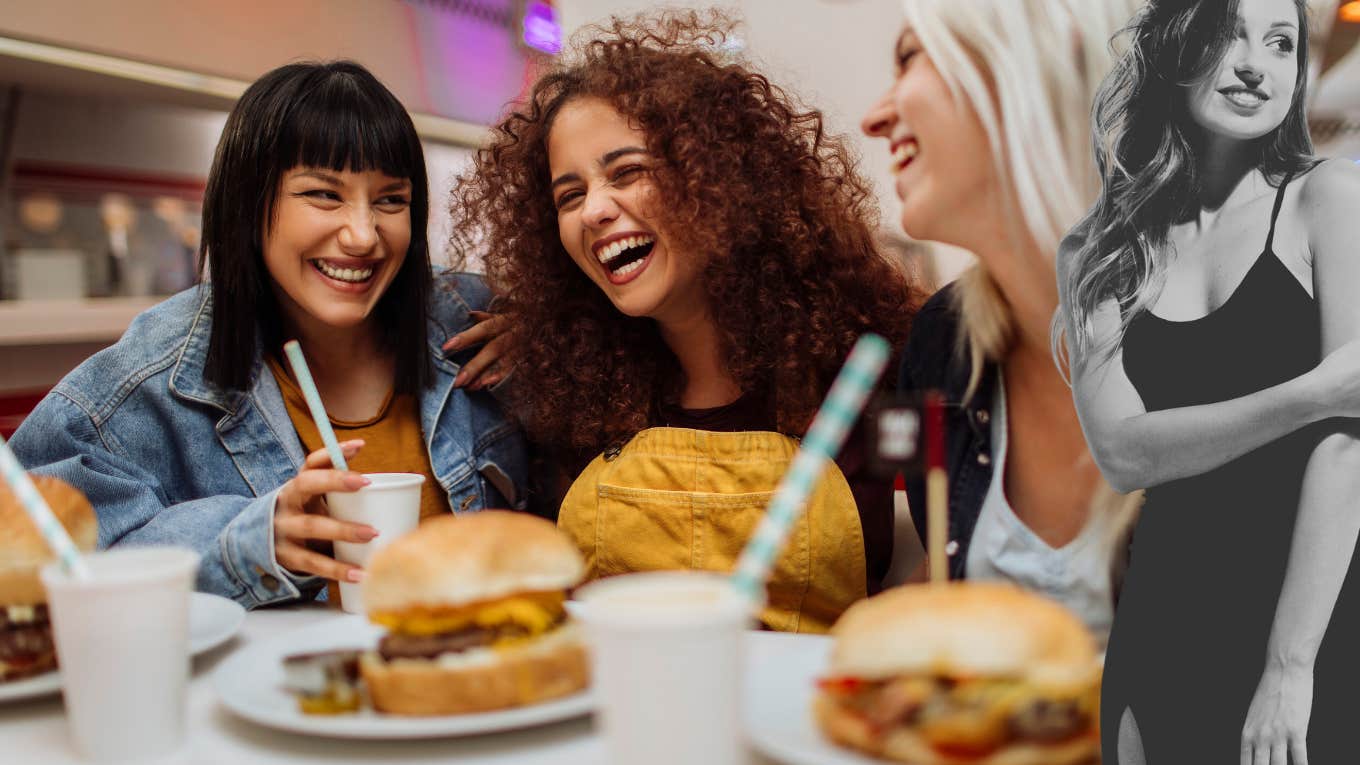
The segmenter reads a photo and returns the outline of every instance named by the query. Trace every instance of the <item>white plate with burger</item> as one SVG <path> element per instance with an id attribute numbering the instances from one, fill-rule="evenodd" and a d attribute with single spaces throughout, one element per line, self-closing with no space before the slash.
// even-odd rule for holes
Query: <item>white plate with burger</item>
<path id="1" fill-rule="evenodd" d="M 745 714 L 750 743 L 766 755 L 788 765 L 873 765 L 887 761 L 931 765 L 1073 765 L 1098 761 L 1099 744 L 1095 729 L 1099 691 L 1099 664 L 1093 642 L 1081 622 L 1057 604 L 999 582 L 898 587 L 850 608 L 833 629 L 834 642 L 769 636 L 751 645 Z"/>
<path id="2" fill-rule="evenodd" d="M 9 488 L 0 483 L 0 703 L 57 693 L 61 688 L 60 673 L 54 669 L 56 660 L 46 603 L 46 593 L 37 572 L 55 557 Z M 94 550 L 97 534 L 97 519 L 92 507 L 82 492 L 51 476 L 32 475 L 34 486 L 81 551 Z M 190 645 L 194 655 L 225 642 L 240 629 L 246 612 L 231 600 L 207 594 L 193 593 L 190 604 Z"/>
<path id="3" fill-rule="evenodd" d="M 566 590 L 580 582 L 585 567 L 577 549 L 552 523 L 521 513 L 487 511 L 433 518 L 372 556 L 361 593 L 367 616 L 338 617 L 241 650 L 223 662 L 213 678 L 221 702 L 233 712 L 257 724 L 298 733 L 345 738 L 401 739 L 473 735 L 534 726 L 586 715 L 593 709 L 584 647 L 564 608 Z"/>

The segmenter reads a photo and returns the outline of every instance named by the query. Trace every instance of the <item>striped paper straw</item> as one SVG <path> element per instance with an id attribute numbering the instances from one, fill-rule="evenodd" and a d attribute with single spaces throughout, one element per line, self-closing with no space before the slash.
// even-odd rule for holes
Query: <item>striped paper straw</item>
<path id="1" fill-rule="evenodd" d="M 283 346 L 298 383 L 303 393 L 320 435 L 330 455 L 333 467 L 338 470 L 345 471 L 349 469 L 322 402 L 317 388 L 306 363 L 299 344 L 296 340 L 290 340 Z"/>
<path id="2" fill-rule="evenodd" d="M 765 599 L 765 582 L 793 526 L 800 516 L 817 480 L 821 477 L 827 463 L 838 453 L 854 423 L 860 415 L 886 364 L 890 351 L 887 341 L 875 334 L 865 334 L 855 345 L 827 395 L 786 474 L 781 481 L 760 525 L 742 553 L 733 576 L 733 585 L 753 604 L 762 604 Z"/>
<path id="3" fill-rule="evenodd" d="M 0 472 L 19 500 L 21 505 L 32 519 L 50 548 L 55 552 L 62 567 L 68 576 L 77 579 L 86 579 L 90 576 L 78 549 L 65 529 L 55 516 L 4 439 L 0 436 Z"/>

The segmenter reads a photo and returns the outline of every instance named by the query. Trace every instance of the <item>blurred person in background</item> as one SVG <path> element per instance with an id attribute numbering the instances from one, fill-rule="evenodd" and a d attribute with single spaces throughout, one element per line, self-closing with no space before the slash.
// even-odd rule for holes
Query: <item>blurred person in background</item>
<path id="1" fill-rule="evenodd" d="M 906 21 L 893 52 L 895 82 L 862 119 L 863 132 L 888 141 L 897 193 L 902 202 L 901 226 L 910 237 L 959 246 L 977 255 L 977 264 L 931 298 L 918 315 L 902 360 L 897 384 L 904 393 L 938 390 L 945 395 L 949 486 L 948 572 L 952 578 L 1003 579 L 1052 597 L 1074 610 L 1102 642 L 1112 622 L 1127 530 L 1136 514 L 1136 498 L 1116 495 L 1103 480 L 1083 438 L 1068 385 L 1050 350 L 1050 326 L 1058 304 L 1055 258 L 1062 235 L 1090 205 L 1099 188 L 1088 140 L 1090 105 L 1100 81 L 1114 62 L 1110 40 L 1136 12 L 1137 0 L 915 0 L 905 3 Z M 908 480 L 909 508 L 922 539 L 928 538 L 924 479 Z"/>
<path id="2" fill-rule="evenodd" d="M 1344 585 L 1360 527 L 1360 433 L 1351 419 L 1360 415 L 1360 252 L 1360 170 L 1348 161 L 1315 158 L 1305 112 L 1309 37 L 1304 0 L 1155 0 L 1132 29 L 1132 46 L 1101 89 L 1093 127 L 1103 186 L 1098 202 L 1065 242 L 1060 257 L 1063 295 L 1062 338 L 1069 352 L 1079 412 L 1101 469 L 1118 488 L 1148 490 L 1132 550 L 1133 559 L 1109 647 L 1102 704 L 1105 761 L 1125 765 L 1169 762 L 1282 764 L 1354 760 L 1354 693 L 1360 667 L 1353 648 L 1360 637 L 1360 592 Z"/>
<path id="3" fill-rule="evenodd" d="M 493 138 L 453 196 L 454 223 L 462 250 L 482 247 L 517 362 L 516 412 L 532 437 L 558 452 L 575 480 L 561 506 L 559 524 L 585 552 L 590 578 L 633 571 L 692 568 L 729 571 L 760 518 L 833 378 L 860 334 L 876 331 L 901 348 L 918 298 L 900 267 L 878 252 L 873 235 L 876 217 L 870 190 L 842 141 L 824 134 L 821 113 L 804 108 L 760 73 L 721 52 L 733 24 L 726 17 L 689 12 L 621 22 L 585 31 L 574 53 L 536 83 L 527 101 L 494 127 Z M 773 576 L 763 623 L 781 631 L 824 631 L 850 603 L 880 589 L 893 552 L 892 483 L 869 474 L 864 446 L 855 441 L 826 473 Z"/>
<path id="4" fill-rule="evenodd" d="M 459 365 L 444 356 L 436 341 L 471 324 L 470 311 L 485 308 L 490 294 L 478 278 L 463 274 L 432 275 L 425 235 L 429 196 L 421 144 L 405 108 L 367 69 L 350 62 L 287 65 L 266 74 L 248 88 L 228 117 L 210 172 L 204 200 L 200 271 L 211 278 L 138 316 L 118 343 L 88 359 L 58 384 L 17 430 L 11 444 L 26 468 L 62 478 L 88 495 L 99 516 L 99 545 L 175 545 L 193 548 L 203 557 L 196 586 L 252 607 L 314 596 L 328 580 L 360 581 L 364 572 L 329 555 L 332 541 L 369 542 L 373 528 L 327 517 L 324 493 L 356 490 L 367 483 L 361 472 L 423 473 L 421 515 L 522 504 L 525 467 L 522 438 L 489 397 L 453 388 Z M 282 344 L 298 339 L 352 470 L 333 470 L 297 383 L 282 358 Z"/>

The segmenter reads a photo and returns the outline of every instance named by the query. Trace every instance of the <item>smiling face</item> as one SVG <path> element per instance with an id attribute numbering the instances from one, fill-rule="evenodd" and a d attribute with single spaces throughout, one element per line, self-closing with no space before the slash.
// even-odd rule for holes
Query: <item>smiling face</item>
<path id="1" fill-rule="evenodd" d="M 271 277 L 285 320 L 296 327 L 353 328 L 368 322 L 373 309 L 404 263 L 411 238 L 410 203 L 411 181 L 390 177 L 377 170 L 357 172 L 298 166 L 286 172 L 281 179 L 272 218 L 263 236 L 265 265 Z"/>
<path id="2" fill-rule="evenodd" d="M 968 219 L 979 203 L 994 203 L 997 180 L 985 129 L 969 103 L 958 101 L 911 29 L 907 27 L 899 37 L 896 51 L 896 79 L 890 90 L 873 105 L 860 123 L 864 134 L 889 140 L 896 193 L 903 203 L 901 217 L 902 228 L 914 238 L 946 242 L 966 246 Z"/>
<path id="3" fill-rule="evenodd" d="M 645 135 L 607 102 L 596 98 L 579 98 L 562 105 L 553 122 L 547 144 L 553 199 L 562 244 L 577 266 L 602 290 L 620 312 L 633 317 L 647 317 L 663 321 L 679 320 L 705 304 L 699 276 L 702 265 L 698 258 L 674 250 L 674 241 L 660 229 L 655 213 L 661 202 L 651 175 L 658 161 L 647 152 Z"/>
<path id="4" fill-rule="evenodd" d="M 1192 121 L 1211 135 L 1240 140 L 1252 140 L 1268 134 L 1283 123 L 1291 107 L 1298 76 L 1297 48 L 1300 33 L 1294 0 L 1240 0 L 1236 27 L 1222 58 L 1209 74 L 1187 89 L 1187 106 Z"/>

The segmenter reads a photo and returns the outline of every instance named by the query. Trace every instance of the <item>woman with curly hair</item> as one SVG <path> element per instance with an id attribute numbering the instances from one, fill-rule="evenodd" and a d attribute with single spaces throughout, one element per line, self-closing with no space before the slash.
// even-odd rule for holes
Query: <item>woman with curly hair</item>
<path id="1" fill-rule="evenodd" d="M 874 239 L 875 210 L 869 189 L 842 141 L 825 135 L 820 113 L 801 109 L 787 93 L 719 51 L 732 25 L 724 17 L 687 14 L 614 23 L 581 45 L 578 56 L 540 78 L 524 105 L 504 119 L 455 194 L 454 217 L 458 243 L 486 250 L 488 278 L 497 290 L 525 390 L 516 398 L 530 437 L 590 461 L 561 505 L 559 523 L 584 549 L 591 577 L 654 569 L 728 570 L 756 524 L 837 370 L 859 334 L 875 331 L 902 346 L 917 298 L 903 271 L 878 252 Z M 772 579 L 764 623 L 780 630 L 824 631 L 851 602 L 877 590 L 890 562 L 893 518 L 890 485 L 867 476 L 862 446 L 852 444 L 823 478 Z"/>

